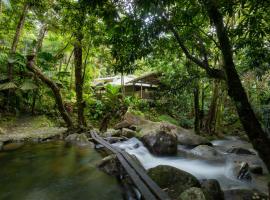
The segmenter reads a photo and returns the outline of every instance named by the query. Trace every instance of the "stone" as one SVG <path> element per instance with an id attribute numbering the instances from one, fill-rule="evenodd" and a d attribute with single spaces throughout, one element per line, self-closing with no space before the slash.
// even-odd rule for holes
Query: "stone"
<path id="1" fill-rule="evenodd" d="M 176 130 L 176 132 L 178 144 L 184 145 L 195 146 L 193 147 L 200 145 L 207 145 L 212 146 L 212 145 L 209 140 L 204 137 L 201 136 L 193 133 L 193 132 L 180 127 L 179 126 Z"/>
<path id="2" fill-rule="evenodd" d="M 242 181 L 246 181 L 250 182 L 252 178 L 252 176 L 251 176 L 248 163 L 244 162 L 234 162 L 234 164 L 230 170 L 232 170 L 233 175 L 237 177 L 237 179 L 241 180 Z"/>
<path id="3" fill-rule="evenodd" d="M 224 200 L 224 194 L 222 190 L 221 189 L 220 185 L 218 181 L 214 179 L 209 179 L 205 180 L 202 180 L 201 182 L 201 186 L 207 200 Z"/>
<path id="4" fill-rule="evenodd" d="M 135 137 L 136 133 L 136 132 L 132 130 L 127 128 L 123 128 L 122 131 L 121 135 L 124 137 L 130 138 Z"/>
<path id="5" fill-rule="evenodd" d="M 124 141 L 128 138 L 118 137 L 108 137 L 104 139 L 111 144 L 123 141 Z"/>
<path id="6" fill-rule="evenodd" d="M 193 187 L 192 187 L 188 189 L 183 192 L 177 199 L 178 200 L 206 200 L 205 196 L 201 188 Z"/>
<path id="7" fill-rule="evenodd" d="M 4 151 L 11 151 L 16 150 L 20 148 L 25 144 L 21 142 L 15 142 L 13 143 L 9 143 L 4 145 L 2 148 Z"/>
<path id="8" fill-rule="evenodd" d="M 206 145 L 200 145 L 196 147 L 191 150 L 190 152 L 196 155 L 197 156 L 201 157 L 205 159 L 211 160 L 220 159 L 220 155 L 221 156 L 213 147 Z"/>
<path id="9" fill-rule="evenodd" d="M 163 130 L 154 129 L 146 134 L 142 137 L 142 140 L 145 145 L 149 150 L 152 153 L 156 155 L 175 155 L 177 152 L 177 141 L 176 136 L 170 133 Z"/>
<path id="10" fill-rule="evenodd" d="M 240 189 L 235 189 L 231 190 L 226 190 L 224 191 L 225 199 L 234 200 L 268 200 L 268 196 L 267 195 L 256 190 Z"/>
<path id="11" fill-rule="evenodd" d="M 112 154 L 102 159 L 97 165 L 98 168 L 107 174 L 113 176 L 119 176 L 120 174 L 120 164 L 118 160 L 116 155 L 114 154 Z"/>
<path id="12" fill-rule="evenodd" d="M 123 120 L 123 121 L 115 125 L 114 128 L 114 129 L 118 130 L 116 129 L 129 128 L 132 124 L 126 120 Z"/>
<path id="13" fill-rule="evenodd" d="M 66 141 L 79 146 L 91 146 L 93 149 L 95 145 L 91 142 L 90 142 L 88 138 L 84 133 L 79 134 L 77 133 L 73 133 L 75 134 L 71 134 L 66 137 L 65 140 Z"/>
<path id="14" fill-rule="evenodd" d="M 250 172 L 254 173 L 252 174 L 262 175 L 263 174 L 263 170 L 262 166 L 258 165 L 253 164 L 255 165 L 250 165 L 249 170 L 250 168 Z"/>
<path id="15" fill-rule="evenodd" d="M 184 171 L 171 166 L 161 165 L 157 166 L 148 170 L 148 174 L 159 186 L 160 187 L 168 192 L 168 195 L 173 199 L 174 199 L 178 198 L 181 193 L 188 189 L 192 187 L 200 187 L 200 184 L 198 180 L 192 175 Z"/>
<path id="16" fill-rule="evenodd" d="M 233 153 L 239 155 L 256 155 L 256 153 L 244 148 L 238 147 L 236 148 L 231 148 L 227 150 L 227 153 Z"/>
<path id="17" fill-rule="evenodd" d="M 104 133 L 102 133 L 102 136 L 105 137 L 120 137 L 121 135 L 121 130 L 111 129 L 106 129 L 108 130 Z"/>

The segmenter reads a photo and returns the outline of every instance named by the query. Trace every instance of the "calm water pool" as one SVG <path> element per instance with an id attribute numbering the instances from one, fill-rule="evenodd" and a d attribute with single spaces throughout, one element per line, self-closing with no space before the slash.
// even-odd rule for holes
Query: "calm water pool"
<path id="1" fill-rule="evenodd" d="M 118 200 L 122 199 L 122 191 L 115 178 L 107 175 L 97 169 L 95 165 L 102 157 L 94 150 L 90 148 L 84 148 L 69 145 L 63 142 L 49 142 L 51 143 L 33 144 L 27 144 L 17 150 L 6 152 L 0 152 L 0 200 L 74 200 Z"/>

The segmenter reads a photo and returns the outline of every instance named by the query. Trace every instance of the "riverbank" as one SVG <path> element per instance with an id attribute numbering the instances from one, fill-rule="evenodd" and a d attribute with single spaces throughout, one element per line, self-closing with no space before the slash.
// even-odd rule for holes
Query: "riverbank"
<path id="1" fill-rule="evenodd" d="M 1 119 L 0 124 L 0 142 L 3 143 L 15 142 L 32 141 L 40 141 L 48 139 L 55 137 L 61 137 L 67 130 L 67 128 L 61 127 L 60 127 L 54 122 L 45 116 L 43 115 L 38 116 L 22 115 L 24 116 L 14 117 L 5 117 Z"/>

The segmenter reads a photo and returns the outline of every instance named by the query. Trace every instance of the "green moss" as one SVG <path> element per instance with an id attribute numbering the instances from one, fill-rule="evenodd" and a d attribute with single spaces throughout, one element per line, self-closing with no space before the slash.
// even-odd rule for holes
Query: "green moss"
<path id="1" fill-rule="evenodd" d="M 178 121 L 175 119 L 167 115 L 162 115 L 158 116 L 159 121 L 163 121 L 168 122 L 175 125 L 179 125 Z"/>

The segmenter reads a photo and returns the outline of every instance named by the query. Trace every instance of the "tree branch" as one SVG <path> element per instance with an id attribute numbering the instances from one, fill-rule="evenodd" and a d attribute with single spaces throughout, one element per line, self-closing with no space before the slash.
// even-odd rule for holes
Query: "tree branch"
<path id="1" fill-rule="evenodd" d="M 200 60 L 192 55 L 189 51 L 187 47 L 186 47 L 179 34 L 175 29 L 171 23 L 164 17 L 163 18 L 166 22 L 166 24 L 168 28 L 173 34 L 178 44 L 188 59 L 189 59 L 200 67 L 205 70 L 208 75 L 213 78 L 224 80 L 225 80 L 225 75 L 223 71 L 221 70 L 209 67 L 208 62 L 207 63 L 203 61 Z"/>

